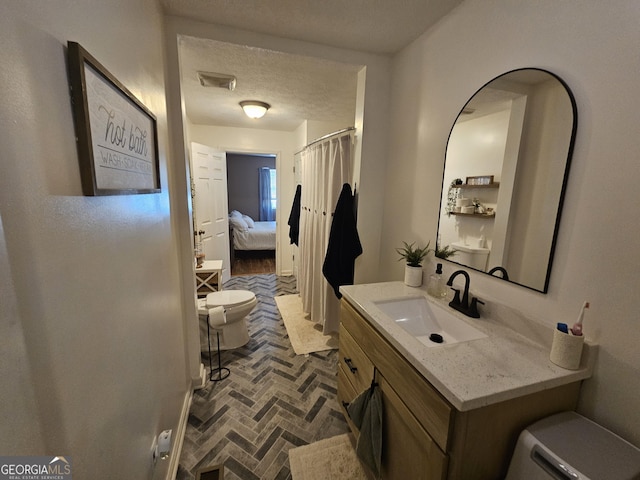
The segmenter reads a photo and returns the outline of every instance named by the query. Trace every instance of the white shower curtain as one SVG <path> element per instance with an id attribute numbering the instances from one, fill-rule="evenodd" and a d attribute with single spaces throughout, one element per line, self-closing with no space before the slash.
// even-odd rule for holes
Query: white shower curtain
<path id="1" fill-rule="evenodd" d="M 339 301 L 322 273 L 322 268 L 327 248 L 333 213 L 343 185 L 347 183 L 351 184 L 352 167 L 353 133 L 348 132 L 322 140 L 305 148 L 302 153 L 301 170 L 302 182 L 299 243 L 300 249 L 300 259 L 298 284 L 304 312 L 310 315 L 312 321 L 321 325 L 325 334 L 337 331 L 339 327 Z"/>

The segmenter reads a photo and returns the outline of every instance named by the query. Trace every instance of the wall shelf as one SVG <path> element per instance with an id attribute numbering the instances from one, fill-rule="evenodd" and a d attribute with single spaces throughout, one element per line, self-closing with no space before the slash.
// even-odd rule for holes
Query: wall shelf
<path id="1" fill-rule="evenodd" d="M 491 218 L 495 218 L 495 214 L 487 215 L 489 214 L 484 214 L 474 213 L 470 214 L 458 212 L 451 212 L 451 215 L 461 216 L 468 217 L 472 217 Z"/>
<path id="2" fill-rule="evenodd" d="M 500 183 L 498 182 L 494 182 L 494 183 L 483 185 L 476 185 L 462 184 L 453 186 L 453 188 L 468 189 L 494 189 L 499 188 Z"/>

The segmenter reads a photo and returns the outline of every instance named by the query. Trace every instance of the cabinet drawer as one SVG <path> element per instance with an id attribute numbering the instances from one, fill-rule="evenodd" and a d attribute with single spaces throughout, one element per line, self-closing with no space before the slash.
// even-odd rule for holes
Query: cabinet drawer
<path id="1" fill-rule="evenodd" d="M 345 328 L 341 324 L 339 335 L 339 364 L 344 370 L 356 393 L 360 393 L 371 385 L 374 373 L 374 367 L 372 363 L 354 339 Z"/>
<path id="2" fill-rule="evenodd" d="M 431 385 L 419 372 L 401 356 L 389 342 L 385 339 L 348 303 L 343 299 L 341 303 L 341 324 L 348 332 L 352 341 L 357 338 L 360 351 L 366 351 L 370 360 L 387 380 L 393 389 L 406 405 L 426 431 L 435 441 L 443 451 L 447 451 L 450 433 L 454 419 L 454 409 Z M 340 334 L 342 339 L 342 329 Z"/>

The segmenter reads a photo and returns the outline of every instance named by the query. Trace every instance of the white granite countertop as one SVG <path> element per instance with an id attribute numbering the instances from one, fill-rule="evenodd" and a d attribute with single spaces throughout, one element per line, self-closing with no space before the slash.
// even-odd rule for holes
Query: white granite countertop
<path id="1" fill-rule="evenodd" d="M 342 294 L 372 325 L 385 338 L 458 410 L 465 411 L 589 378 L 593 371 L 594 346 L 585 342 L 580 368 L 576 370 L 567 370 L 556 365 L 549 360 L 553 332 L 550 328 L 522 318 L 497 304 L 489 303 L 480 307 L 481 319 L 469 318 L 450 308 L 447 303 L 428 296 L 424 287 L 418 288 L 409 287 L 401 282 L 387 282 L 383 283 L 344 286 L 340 288 Z M 374 301 L 415 295 L 422 295 L 431 301 L 445 306 L 451 313 L 485 333 L 488 337 L 455 344 L 428 347 L 400 327 L 374 305 Z"/>

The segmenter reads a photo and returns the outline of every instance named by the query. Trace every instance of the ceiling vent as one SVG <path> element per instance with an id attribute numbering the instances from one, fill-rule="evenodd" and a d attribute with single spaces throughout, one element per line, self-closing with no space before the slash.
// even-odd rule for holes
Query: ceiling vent
<path id="1" fill-rule="evenodd" d="M 203 87 L 208 87 L 223 88 L 232 91 L 236 88 L 236 77 L 232 75 L 223 74 L 197 71 L 197 75 L 200 83 Z"/>

